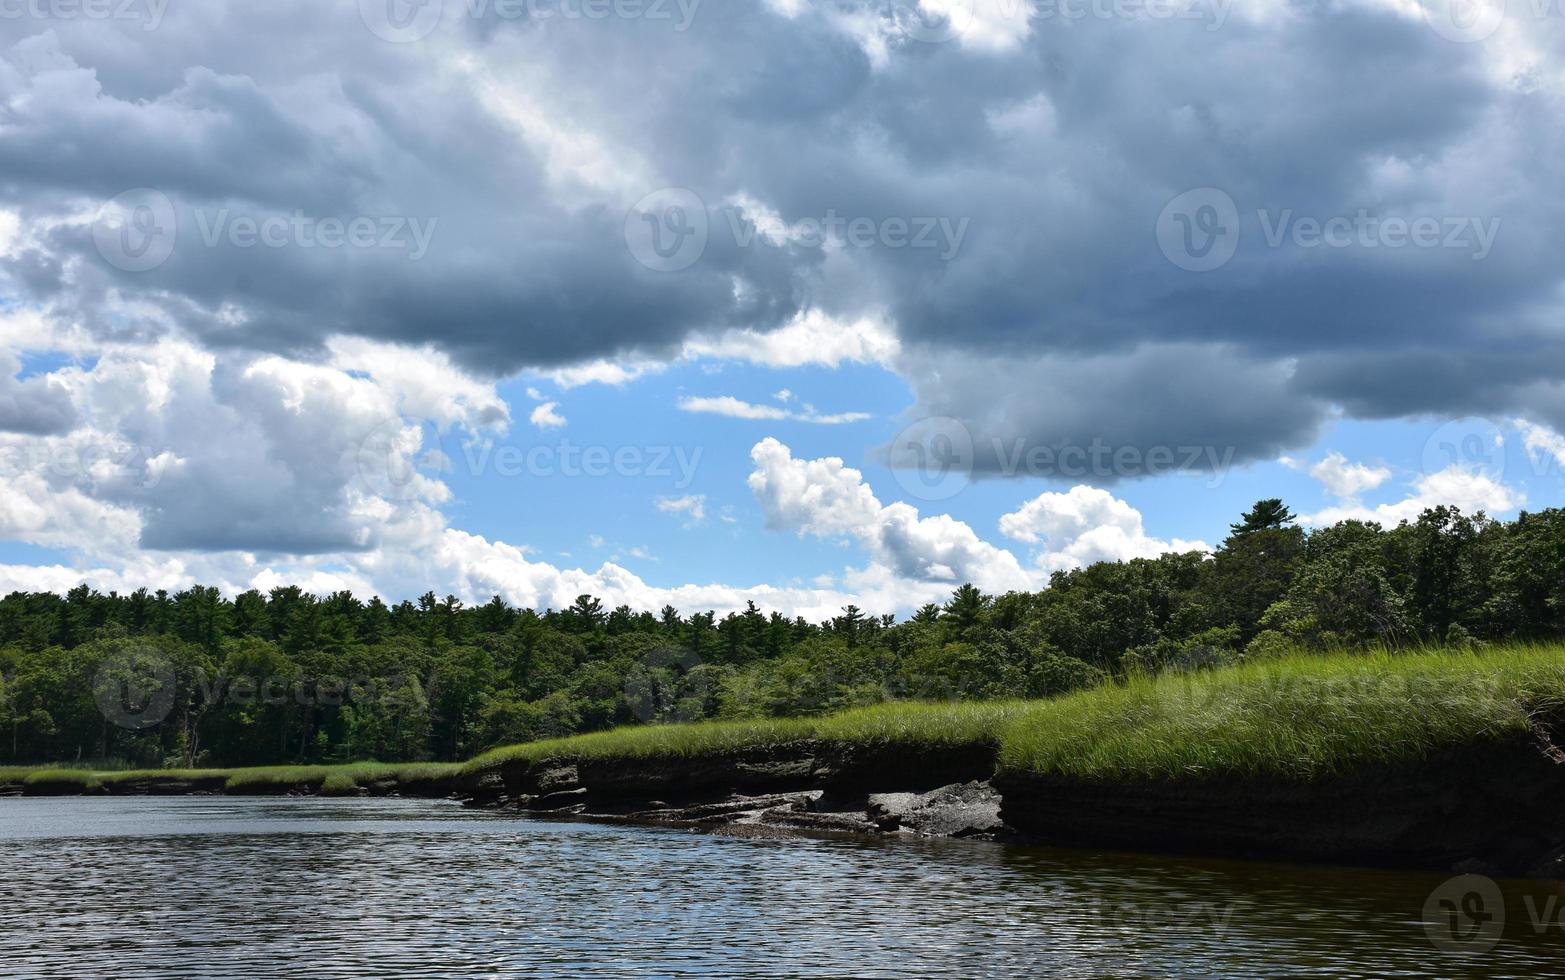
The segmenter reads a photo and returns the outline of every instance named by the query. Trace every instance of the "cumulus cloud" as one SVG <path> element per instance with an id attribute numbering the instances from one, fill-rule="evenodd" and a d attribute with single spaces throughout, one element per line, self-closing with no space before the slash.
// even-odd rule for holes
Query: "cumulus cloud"
<path id="1" fill-rule="evenodd" d="M 1080 485 L 1062 493 L 1043 493 L 1022 505 L 1018 510 L 1002 516 L 998 525 L 1003 535 L 1022 542 L 1041 545 L 1036 558 L 1040 567 L 1047 572 L 1075 568 L 1102 561 L 1121 561 L 1136 558 L 1154 558 L 1169 552 L 1210 551 L 1211 547 L 1203 542 L 1174 539 L 1168 542 L 1146 534 L 1141 513 L 1103 489 Z"/>
<path id="2" fill-rule="evenodd" d="M 847 577 L 882 593 L 900 591 L 903 596 L 935 596 L 967 581 L 993 593 L 1027 588 L 1035 582 L 1010 552 L 982 541 L 968 525 L 945 514 L 922 517 L 914 506 L 901 502 L 882 504 L 857 470 L 846 466 L 841 458 L 798 459 L 780 442 L 770 437 L 756 444 L 750 455 L 755 466 L 747 482 L 762 508 L 768 529 L 852 542 L 867 552 L 871 564 Z"/>
<path id="3" fill-rule="evenodd" d="M 706 517 L 706 507 L 707 499 L 705 495 L 696 494 L 677 497 L 661 497 L 656 500 L 655 505 L 660 512 L 669 514 L 686 515 L 691 525 L 702 523 Z"/>
<path id="4" fill-rule="evenodd" d="M 515 375 L 619 386 L 692 360 L 738 361 L 774 369 L 887 367 L 908 383 L 914 418 L 953 418 L 972 437 L 977 475 L 1012 474 L 1018 450 L 1104 447 L 1139 452 L 1141 464 L 1081 477 L 1101 484 L 1145 474 L 1156 451 L 1199 470 L 1297 453 L 1329 419 L 1471 414 L 1531 419 L 1530 452 L 1556 455 L 1565 415 L 1565 342 L 1560 336 L 1562 34 L 1555 23 L 1508 23 L 1491 44 L 1450 44 L 1403 2 L 1238 5 L 1220 32 L 1201 23 L 1037 22 L 1033 5 L 995 0 L 747 0 L 703 4 L 685 33 L 653 20 L 449 16 L 419 44 L 381 44 L 351 3 L 178 4 L 155 32 L 115 20 L 0 20 L 5 139 L 0 141 L 0 348 L 90 359 L 26 378 L 16 356 L 0 361 L 0 444 L 81 460 L 77 467 L 7 469 L 4 525 L 18 538 L 68 550 L 105 582 L 264 581 L 281 572 L 421 592 L 437 575 L 524 601 L 569 602 L 571 589 L 683 606 L 767 594 L 800 609 L 827 609 L 848 593 L 705 587 L 658 591 L 616 566 L 572 572 L 527 559 L 525 549 L 447 526 L 451 453 L 512 423 L 495 379 Z M 853 541 L 870 563 L 837 581 L 871 596 L 906 596 L 968 573 L 1001 586 L 1037 577 L 959 522 L 878 500 L 855 472 L 766 450 L 756 460 L 767 517 L 780 528 Z M 1500 231 L 1489 251 L 1398 245 L 1308 247 L 1268 233 L 1280 221 L 1356 216 L 1378 221 L 1478 219 Z M 1226 265 L 1191 274 L 1159 245 L 1159 217 L 1178 194 L 1206 186 L 1232 198 L 1238 239 Z M 132 187 L 167 195 L 177 237 L 161 265 L 131 272 L 97 236 L 102 204 Z M 707 237 L 695 262 L 670 272 L 626 242 L 634 205 L 661 188 L 684 188 Z M 1102 513 L 1095 531 L 1034 507 L 1047 564 L 1156 547 L 1120 509 L 1083 499 Z M 960 249 L 926 248 L 881 235 L 862 246 L 772 234 L 832 215 L 887 223 L 964 223 Z M 295 219 L 421 223 L 428 247 L 297 247 Z M 1441 497 L 1502 510 L 1520 497 L 1479 472 L 1426 475 L 1386 519 Z M 1318 475 L 1354 514 L 1380 470 L 1328 459 Z M 237 242 L 234 221 L 282 221 L 284 246 Z M 734 412 L 782 411 L 842 422 L 849 416 L 733 401 Z"/>
<path id="5" fill-rule="evenodd" d="M 1329 494 L 1341 500 L 1355 500 L 1363 493 L 1376 489 L 1392 477 L 1392 472 L 1388 467 L 1349 462 L 1341 452 L 1333 451 L 1320 461 L 1312 465 L 1285 456 L 1279 461 L 1291 468 L 1306 472 L 1320 482 Z"/>
<path id="6" fill-rule="evenodd" d="M 1315 526 L 1329 525 L 1344 520 L 1372 521 L 1388 527 L 1407 521 L 1415 521 L 1424 510 L 1438 506 L 1455 506 L 1468 515 L 1481 511 L 1495 517 L 1516 511 L 1527 502 L 1523 491 L 1507 486 L 1490 474 L 1473 468 L 1454 465 L 1437 472 L 1416 476 L 1406 497 L 1395 502 L 1368 507 L 1352 500 L 1300 517 L 1301 522 Z"/>
<path id="7" fill-rule="evenodd" d="M 566 418 L 558 412 L 558 402 L 549 401 L 536 406 L 530 414 L 529 419 L 532 424 L 541 429 L 548 429 L 563 428 L 568 424 Z"/>
<path id="8" fill-rule="evenodd" d="M 1534 423 L 1524 419 L 1515 419 L 1512 424 L 1522 433 L 1525 450 L 1537 461 L 1553 460 L 1557 465 L 1565 465 L 1565 436 L 1551 427 Z"/>
<path id="9" fill-rule="evenodd" d="M 24 379 L 20 378 L 21 362 L 17 357 L 0 349 L 0 432 L 12 432 L 42 435 L 67 431 L 75 424 L 76 414 L 68 393 L 58 381 L 47 375 L 38 375 Z"/>
<path id="10" fill-rule="evenodd" d="M 744 359 L 773 366 L 886 364 L 909 380 L 921 414 L 957 417 L 980 439 L 1054 447 L 1104 438 L 1139 449 L 1188 444 L 1233 448 L 1235 461 L 1270 459 L 1306 444 L 1333 410 L 1374 418 L 1425 413 L 1510 413 L 1565 427 L 1565 347 L 1558 337 L 1562 200 L 1554 104 L 1561 87 L 1559 30 L 1508 25 L 1491 44 L 1450 44 L 1405 2 L 1238 6 L 1222 25 L 1093 18 L 1046 24 L 1035 5 L 994 0 L 703 3 L 669 59 L 672 24 L 641 17 L 583 21 L 451 15 L 420 44 L 378 44 L 352 6 L 282 1 L 173 11 L 156 32 L 113 22 L 10 20 L 0 26 L 0 81 L 8 100 L 0 275 L 7 295 L 101 336 L 165 336 L 177 327 L 211 348 L 256 348 L 293 357 L 348 335 L 415 349 L 433 344 L 470 373 L 556 372 L 561 384 L 624 383 L 685 357 Z M 244 248 L 202 234 L 216 216 L 289 219 L 438 219 L 421 259 L 402 249 Z M 1456 247 L 1305 247 L 1266 232 L 1282 219 L 1356 218 L 1362 208 L 1374 222 L 1473 218 L 1501 231 L 1482 261 Z M 133 187 L 156 187 L 172 200 L 180 239 L 167 263 L 140 274 L 117 269 L 94 248 L 93 217 L 104 200 Z M 1190 274 L 1158 248 L 1158 216 L 1179 193 L 1212 186 L 1234 200 L 1239 235 L 1233 259 L 1211 273 Z M 647 267 L 626 244 L 626 213 L 649 192 L 685 188 L 708 233 L 698 261 L 673 273 Z M 883 223 L 944 219 L 971 227 L 957 253 L 875 240 L 863 248 L 759 233 L 831 216 Z M 991 452 L 979 453 L 979 472 L 1003 472 Z M 1253 52 L 1277 52 L 1258 75 Z"/>
<path id="11" fill-rule="evenodd" d="M 67 434 L 0 434 L 0 537 L 64 551 L 74 560 L 68 565 L 0 565 L 0 589 L 65 591 L 84 581 L 100 589 L 183 588 L 202 582 L 231 593 L 294 583 L 311 591 L 414 596 L 434 585 L 472 602 L 497 594 L 518 605 L 561 608 L 585 592 L 639 608 L 742 610 L 748 601 L 791 614 L 824 619 L 860 595 L 827 588 L 723 585 L 654 586 L 610 560 L 594 570 L 564 568 L 533 558 L 529 548 L 453 528 L 440 507 L 451 499 L 444 479 L 461 433 L 493 433 L 500 424 L 488 391 L 465 376 L 448 379 L 467 396 L 432 401 L 428 391 L 404 383 L 393 369 L 384 380 L 358 368 L 302 363 L 277 356 L 212 355 L 184 342 L 165 340 L 156 344 L 100 347 L 90 365 L 55 372 L 81 414 L 81 424 Z M 662 499 L 659 508 L 697 520 L 706 517 L 704 496 Z M 404 413 L 410 407 L 439 414 L 443 405 L 450 428 Z M 644 547 L 625 552 L 634 559 L 656 561 Z M 869 599 L 894 604 L 894 590 Z"/>

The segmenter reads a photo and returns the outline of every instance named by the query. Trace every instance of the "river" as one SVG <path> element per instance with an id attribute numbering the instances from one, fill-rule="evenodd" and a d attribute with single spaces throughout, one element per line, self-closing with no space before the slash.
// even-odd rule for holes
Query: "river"
<path id="1" fill-rule="evenodd" d="M 1043 849 L 963 841 L 750 839 L 664 829 L 550 822 L 426 801 L 195 798 L 0 799 L 0 975 L 30 977 L 315 977 L 625 976 L 771 977 L 1518 976 L 1556 975 L 1565 959 L 1562 886 L 1511 881 L 1479 911 L 1508 910 L 1498 931 L 1480 914 L 1471 934 L 1487 951 L 1427 929 L 1425 907 L 1448 876 Z"/>

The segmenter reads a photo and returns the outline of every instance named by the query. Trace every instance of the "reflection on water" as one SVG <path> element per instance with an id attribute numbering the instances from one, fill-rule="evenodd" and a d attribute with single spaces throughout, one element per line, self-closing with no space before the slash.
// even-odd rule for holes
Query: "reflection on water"
<path id="1" fill-rule="evenodd" d="M 1426 897 L 1449 877 L 1060 851 L 965 842 L 749 840 L 668 830 L 541 822 L 425 801 L 178 799 L 0 800 L 0 972 L 8 976 L 572 976 L 1026 977 L 1548 975 L 1565 959 L 1565 932 L 1558 923 L 1539 934 L 1530 921 L 1565 908 L 1559 885 L 1506 882 L 1504 930 L 1491 953 L 1455 955 L 1432 944 L 1423 921 Z"/>

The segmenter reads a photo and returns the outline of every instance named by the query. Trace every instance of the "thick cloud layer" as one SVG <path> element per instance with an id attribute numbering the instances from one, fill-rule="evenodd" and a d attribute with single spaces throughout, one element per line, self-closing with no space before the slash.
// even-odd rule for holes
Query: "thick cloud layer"
<path id="1" fill-rule="evenodd" d="M 954 518 L 879 499 L 841 459 L 800 460 L 775 439 L 755 447 L 753 487 L 773 528 L 856 543 L 868 564 L 842 573 L 843 590 L 706 587 L 654 590 L 621 567 L 568 571 L 448 524 L 440 453 L 518 424 L 549 431 L 576 419 L 560 401 L 509 407 L 494 385 L 527 368 L 570 386 L 631 382 L 681 359 L 742 359 L 773 368 L 875 362 L 901 375 L 914 395 L 909 415 L 977 476 L 1028 475 L 1090 485 L 1275 457 L 1311 444 L 1329 419 L 1477 414 L 1525 420 L 1529 448 L 1556 454 L 1565 414 L 1561 23 L 1523 10 L 1475 26 L 1406 0 L 1192 0 L 1172 5 L 1006 0 L 693 0 L 591 7 L 571 1 L 242 0 L 222 5 L 134 0 L 103 19 L 83 5 L 32 5 L 0 22 L 0 537 L 67 551 L 102 584 L 265 584 L 283 568 L 317 586 L 400 592 L 447 580 L 457 593 L 557 604 L 589 590 L 641 605 L 728 605 L 762 595 L 789 609 L 827 612 L 856 596 L 898 609 L 972 577 L 991 590 L 1030 586 L 1053 568 L 1188 545 L 1147 535 L 1136 512 L 1099 489 L 1042 495 L 1007 517 L 1003 533 L 1039 550 L 1028 565 Z M 1308 466 L 1342 502 L 1317 516 L 1397 519 L 1442 499 L 1503 511 L 1522 499 L 1482 473 L 1427 473 L 1402 502 L 1366 509 L 1356 497 L 1388 477 L 1339 456 Z M 686 397 L 687 410 L 768 422 L 859 422 L 857 404 L 759 403 L 739 394 Z M 930 445 L 884 447 L 894 466 L 930 459 Z M 73 571 L 31 572 L 30 587 L 51 587 Z M 705 519 L 694 495 L 675 513 Z"/>
<path id="2" fill-rule="evenodd" d="M 1148 5 L 775 0 L 639 5 L 591 19 L 575 4 L 445 3 L 442 16 L 397 33 L 375 1 L 155 5 L 141 19 L 21 18 L 1 22 L 0 202 L 25 228 L 0 259 L 8 293 L 102 334 L 141 338 L 180 328 L 209 345 L 298 352 L 340 333 L 439 347 L 478 372 L 675 354 L 692 334 L 730 327 L 763 332 L 816 309 L 842 322 L 881 316 L 900 337 L 921 414 L 955 416 L 985 441 L 1231 446 L 1241 461 L 1305 443 L 1335 405 L 1361 416 L 1503 410 L 1565 424 L 1558 332 L 1561 222 L 1559 19 L 1514 14 L 1478 43 L 1458 43 L 1437 16 L 1392 0 Z M 104 200 L 143 186 L 168 196 L 179 236 L 169 258 L 146 272 L 120 269 L 95 250 L 92 222 Z M 326 218 L 423 223 L 373 247 L 297 247 Z M 626 247 L 645 219 L 666 233 L 675 217 L 705 224 L 705 246 L 690 264 Z M 279 248 L 245 243 L 233 220 L 296 219 Z M 635 206 L 659 188 L 684 188 L 680 215 Z M 1232 256 L 1216 266 L 1182 251 L 1210 232 Z M 1406 224 L 1433 220 L 1438 243 L 1409 244 Z"/>

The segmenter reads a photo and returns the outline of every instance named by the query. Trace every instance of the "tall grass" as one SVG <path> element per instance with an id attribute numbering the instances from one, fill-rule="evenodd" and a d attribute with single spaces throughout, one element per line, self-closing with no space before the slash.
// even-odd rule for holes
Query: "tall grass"
<path id="1" fill-rule="evenodd" d="M 921 745 L 970 744 L 995 740 L 1005 723 L 1026 711 L 1027 701 L 980 703 L 892 703 L 856 708 L 825 717 L 708 722 L 623 728 L 592 734 L 534 742 L 492 750 L 470 761 L 463 769 L 470 772 L 490 768 L 507 761 L 541 762 L 549 759 L 690 757 L 814 741 L 859 744 L 905 744 L 914 750 Z"/>
<path id="2" fill-rule="evenodd" d="M 1162 778 L 1231 774 L 1306 779 L 1368 765 L 1414 761 L 1444 748 L 1526 731 L 1532 712 L 1558 705 L 1565 694 L 1565 647 L 1539 646 L 1470 651 L 1372 652 L 1326 656 L 1301 654 L 1214 671 L 1134 680 L 1035 705 L 1002 732 L 1000 764 L 1005 769 L 1097 779 Z"/>

